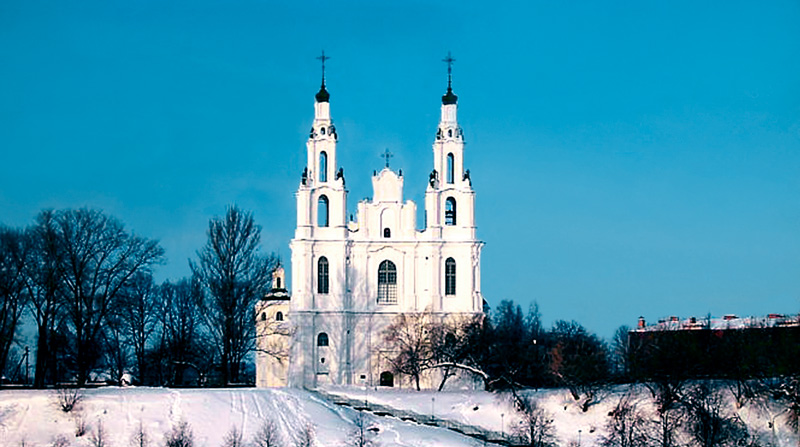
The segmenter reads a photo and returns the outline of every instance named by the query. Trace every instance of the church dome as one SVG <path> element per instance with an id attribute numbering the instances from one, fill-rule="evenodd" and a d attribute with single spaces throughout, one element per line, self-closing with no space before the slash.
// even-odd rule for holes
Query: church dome
<path id="1" fill-rule="evenodd" d="M 457 95 L 454 94 L 451 87 L 448 87 L 446 94 L 442 96 L 442 104 L 445 105 L 452 105 L 457 103 L 457 99 L 458 99 Z"/>
<path id="2" fill-rule="evenodd" d="M 317 102 L 321 103 L 322 102 L 329 102 L 329 100 L 330 96 L 325 87 L 324 83 L 323 83 L 319 91 L 315 96 Z"/>

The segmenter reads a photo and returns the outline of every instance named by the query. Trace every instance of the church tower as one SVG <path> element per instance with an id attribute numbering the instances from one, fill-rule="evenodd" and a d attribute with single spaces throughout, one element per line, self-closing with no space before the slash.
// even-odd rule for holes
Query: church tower
<path id="1" fill-rule="evenodd" d="M 430 176 L 425 198 L 426 220 L 426 229 L 436 237 L 448 240 L 474 240 L 476 236 L 474 217 L 474 198 L 469 171 L 464 169 L 464 137 L 463 132 L 457 121 L 457 98 L 452 89 L 452 64 L 455 60 L 449 54 L 444 60 L 448 65 L 448 84 L 446 94 L 442 96 L 441 116 L 433 146 L 434 168 Z"/>
<path id="2" fill-rule="evenodd" d="M 385 168 L 372 174 L 373 195 L 357 203 L 355 219 L 347 219 L 347 194 L 343 172 L 337 163 L 337 132 L 332 119 L 324 69 L 327 57 L 322 53 L 322 85 L 315 96 L 313 124 L 306 144 L 307 160 L 296 195 L 297 207 L 297 227 L 290 245 L 292 253 L 292 298 L 289 302 L 290 329 L 286 383 L 290 386 L 314 388 L 323 385 L 408 386 L 410 378 L 395 375 L 389 361 L 395 349 L 386 339 L 386 330 L 403 314 L 424 314 L 441 322 L 473 317 L 482 313 L 483 299 L 480 290 L 480 253 L 484 242 L 476 239 L 474 217 L 474 195 L 468 171 L 464 170 L 464 148 L 463 133 L 457 122 L 457 98 L 452 89 L 452 59 L 448 54 L 448 89 L 442 100 L 441 117 L 433 147 L 433 168 L 425 194 L 426 223 L 419 229 L 416 219 L 417 204 L 403 198 L 404 175 L 390 168 L 388 148 Z M 437 381 L 431 375 L 424 386 L 431 386 Z M 422 185 L 426 181 L 424 174 L 415 176 Z"/>

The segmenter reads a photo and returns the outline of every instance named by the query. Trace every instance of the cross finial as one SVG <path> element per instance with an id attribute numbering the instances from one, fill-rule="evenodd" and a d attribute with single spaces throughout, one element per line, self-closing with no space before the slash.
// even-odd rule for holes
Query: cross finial
<path id="1" fill-rule="evenodd" d="M 321 61 L 322 69 L 322 84 L 324 87 L 325 83 L 325 61 L 331 58 L 327 56 L 326 56 L 323 49 L 321 55 L 321 56 L 316 57 L 318 58 L 316 59 Z"/>
<path id="2" fill-rule="evenodd" d="M 452 88 L 451 87 L 452 69 L 452 65 L 455 60 L 456 59 L 452 58 L 451 53 L 448 51 L 447 57 L 441 61 L 447 63 L 448 67 L 448 89 Z"/>
<path id="3" fill-rule="evenodd" d="M 386 168 L 389 168 L 389 161 L 394 155 L 387 148 L 381 156 L 383 158 L 385 158 L 385 164 Z"/>

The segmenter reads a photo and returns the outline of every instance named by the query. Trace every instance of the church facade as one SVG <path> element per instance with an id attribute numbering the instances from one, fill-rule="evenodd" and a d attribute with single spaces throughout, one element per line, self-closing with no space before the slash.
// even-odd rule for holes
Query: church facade
<path id="1" fill-rule="evenodd" d="M 275 323 L 271 320 L 279 311 L 291 327 L 283 336 L 286 360 L 259 352 L 257 363 L 258 386 L 292 386 L 313 388 L 324 384 L 374 386 L 400 386 L 405 380 L 393 374 L 387 360 L 393 353 L 385 341 L 385 329 L 402 313 L 428 313 L 436 318 L 471 317 L 482 312 L 484 303 L 480 285 L 480 259 L 483 243 L 477 239 L 474 214 L 475 196 L 468 170 L 464 170 L 464 137 L 457 120 L 457 98 L 448 79 L 447 93 L 442 97 L 441 116 L 433 145 L 433 160 L 431 174 L 419 182 L 418 187 L 425 187 L 425 223 L 418 225 L 416 203 L 403 199 L 404 176 L 387 167 L 372 176 L 373 196 L 358 203 L 355 220 L 347 220 L 347 193 L 343 171 L 337 164 L 337 131 L 331 116 L 330 97 L 323 78 L 322 87 L 315 97 L 314 121 L 306 144 L 307 164 L 296 193 L 297 227 L 291 243 L 291 299 L 266 299 L 259 303 L 257 322 L 262 332 Z"/>

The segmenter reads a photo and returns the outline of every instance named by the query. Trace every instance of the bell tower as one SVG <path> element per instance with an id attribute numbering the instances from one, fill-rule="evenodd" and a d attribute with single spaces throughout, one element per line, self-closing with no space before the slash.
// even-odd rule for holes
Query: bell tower
<path id="1" fill-rule="evenodd" d="M 301 182 L 297 194 L 297 220 L 296 239 L 320 239 L 343 238 L 346 233 L 346 193 L 344 181 L 343 169 L 337 167 L 336 147 L 338 135 L 330 114 L 330 95 L 326 89 L 325 70 L 325 61 L 329 59 L 323 52 L 319 59 L 322 64 L 322 80 L 320 90 L 315 94 L 314 119 L 306 145 L 307 151 L 307 163 L 302 175 Z"/>
<path id="2" fill-rule="evenodd" d="M 429 182 L 426 192 L 426 229 L 433 232 L 434 237 L 458 240 L 471 240 L 475 238 L 474 208 L 474 198 L 469 171 L 464 169 L 464 137 L 463 132 L 457 121 L 457 98 L 452 89 L 452 65 L 455 61 L 449 53 L 443 61 L 448 65 L 448 84 L 446 93 L 442 97 L 441 116 L 433 146 L 434 167 L 429 177 Z"/>

